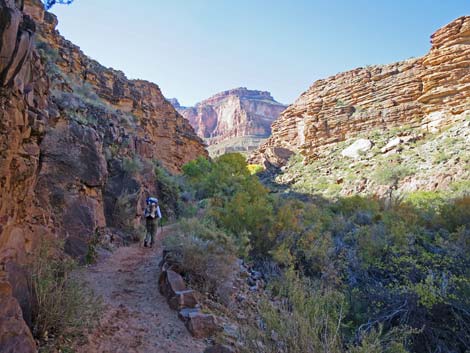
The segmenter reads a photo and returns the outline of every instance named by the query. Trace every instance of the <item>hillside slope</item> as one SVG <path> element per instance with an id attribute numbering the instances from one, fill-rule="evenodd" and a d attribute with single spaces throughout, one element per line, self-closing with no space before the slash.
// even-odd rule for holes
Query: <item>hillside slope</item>
<path id="1" fill-rule="evenodd" d="M 272 125 L 272 135 L 253 155 L 250 161 L 270 167 L 286 166 L 277 181 L 284 184 L 296 185 L 304 191 L 315 192 L 330 189 L 330 194 L 360 192 L 384 194 L 391 182 L 374 182 L 371 174 L 380 173 L 380 168 L 403 168 L 416 169 L 402 173 L 398 187 L 408 191 L 446 187 L 452 182 L 468 179 L 468 117 L 470 109 L 470 16 L 459 18 L 435 32 L 431 37 L 431 50 L 425 56 L 387 65 L 362 67 L 317 81 L 290 106 L 281 115 Z M 360 138 L 364 139 L 357 144 L 365 144 L 356 156 L 346 156 L 342 151 L 348 147 L 358 148 L 356 141 Z M 438 160 L 438 153 L 450 155 Z M 295 154 L 299 156 L 288 163 L 289 159 Z M 416 144 L 425 146 L 419 150 Z"/>

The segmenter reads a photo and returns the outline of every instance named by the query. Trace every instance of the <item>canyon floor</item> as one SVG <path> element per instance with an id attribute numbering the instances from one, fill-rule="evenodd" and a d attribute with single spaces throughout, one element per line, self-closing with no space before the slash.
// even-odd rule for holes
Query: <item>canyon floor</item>
<path id="1" fill-rule="evenodd" d="M 164 227 L 163 232 L 159 230 L 157 243 L 153 249 L 143 248 L 137 244 L 121 247 L 113 252 L 101 253 L 96 264 L 87 268 L 81 269 L 79 275 L 96 295 L 102 298 L 104 306 L 99 323 L 87 336 L 88 343 L 75 348 L 78 353 L 90 353 L 94 352 L 105 353 L 133 352 L 178 353 L 201 353 L 206 346 L 203 341 L 194 339 L 186 329 L 182 321 L 178 319 L 177 312 L 170 310 L 165 298 L 160 294 L 158 289 L 159 263 L 162 251 L 161 242 L 162 238 L 170 230 Z"/>

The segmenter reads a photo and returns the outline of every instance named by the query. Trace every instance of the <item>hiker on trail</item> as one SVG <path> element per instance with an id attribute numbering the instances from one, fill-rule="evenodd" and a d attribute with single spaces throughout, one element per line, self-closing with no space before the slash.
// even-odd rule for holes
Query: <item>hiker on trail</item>
<path id="1" fill-rule="evenodd" d="M 147 205 L 144 211 L 144 215 L 146 222 L 146 235 L 144 241 L 144 247 L 152 247 L 154 243 L 154 239 L 156 235 L 158 227 L 158 222 L 162 217 L 160 209 L 158 203 L 158 199 L 153 197 L 148 197 L 146 201 Z"/>

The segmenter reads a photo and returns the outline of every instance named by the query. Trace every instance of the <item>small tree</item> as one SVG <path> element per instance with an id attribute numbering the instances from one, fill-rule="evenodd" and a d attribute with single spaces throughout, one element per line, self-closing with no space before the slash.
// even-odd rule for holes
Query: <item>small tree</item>
<path id="1" fill-rule="evenodd" d="M 63 4 L 67 5 L 71 4 L 74 0 L 42 0 L 46 9 L 47 10 L 48 10 L 54 6 L 56 4 Z"/>

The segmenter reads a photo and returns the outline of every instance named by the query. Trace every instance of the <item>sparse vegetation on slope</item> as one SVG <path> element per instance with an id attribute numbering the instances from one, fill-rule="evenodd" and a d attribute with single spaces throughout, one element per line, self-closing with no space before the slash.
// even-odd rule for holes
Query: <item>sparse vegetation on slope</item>
<path id="1" fill-rule="evenodd" d="M 350 140 L 333 144 L 318 150 L 317 158 L 305 164 L 302 157 L 298 154 L 291 157 L 289 163 L 275 179 L 276 183 L 287 186 L 292 190 L 303 193 L 320 195 L 329 198 L 358 194 L 386 196 L 390 188 L 396 189 L 398 194 L 404 196 L 415 191 L 422 190 L 432 191 L 441 189 L 445 192 L 453 190 L 451 185 L 470 179 L 470 171 L 468 167 L 470 158 L 470 120 L 464 114 L 455 124 L 440 131 L 424 133 L 407 127 L 384 130 L 369 131 Z M 359 138 L 369 139 L 373 144 L 372 148 L 355 159 L 342 156 L 341 152 Z"/>

